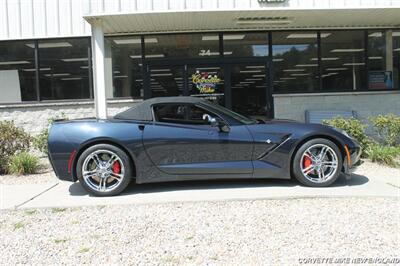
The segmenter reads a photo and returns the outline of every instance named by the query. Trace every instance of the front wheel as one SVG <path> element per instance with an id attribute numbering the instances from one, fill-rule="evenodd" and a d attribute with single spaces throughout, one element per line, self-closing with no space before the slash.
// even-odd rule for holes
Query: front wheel
<path id="1" fill-rule="evenodd" d="M 126 153 L 117 147 L 107 144 L 97 144 L 86 149 L 81 155 L 78 160 L 76 170 L 79 181 L 85 190 L 91 194 L 97 196 L 113 196 L 119 194 L 127 187 L 131 179 L 132 173 L 130 160 Z"/>
<path id="2" fill-rule="evenodd" d="M 335 182 L 339 177 L 342 164 L 342 156 L 339 149 L 336 144 L 329 140 L 320 138 L 313 139 L 303 144 L 298 150 L 294 158 L 292 168 L 294 175 L 298 181 L 305 185 L 313 187 L 321 187 L 328 186 Z"/>

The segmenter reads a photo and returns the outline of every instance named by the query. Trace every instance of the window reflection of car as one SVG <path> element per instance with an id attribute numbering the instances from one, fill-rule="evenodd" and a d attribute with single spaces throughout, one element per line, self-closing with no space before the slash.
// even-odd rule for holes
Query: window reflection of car
<path id="1" fill-rule="evenodd" d="M 99 196 L 119 195 L 133 179 L 136 184 L 156 182 L 207 179 L 262 178 L 274 178 L 289 179 L 293 177 L 308 186 L 327 186 L 336 181 L 340 173 L 348 175 L 360 162 L 360 147 L 352 137 L 331 127 L 315 124 L 305 124 L 292 121 L 269 120 L 264 123 L 244 116 L 203 99 L 192 97 L 167 97 L 149 99 L 107 120 L 85 119 L 55 122 L 49 131 L 49 157 L 58 178 L 71 181 L 79 181 L 89 193 Z"/>

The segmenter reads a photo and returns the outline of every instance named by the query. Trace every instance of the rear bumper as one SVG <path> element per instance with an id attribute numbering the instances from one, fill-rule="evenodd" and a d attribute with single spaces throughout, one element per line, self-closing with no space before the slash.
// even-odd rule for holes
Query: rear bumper
<path id="1" fill-rule="evenodd" d="M 71 174 L 66 172 L 64 174 L 60 174 L 59 169 L 61 169 L 60 167 L 67 164 L 69 162 L 67 161 L 61 161 L 61 164 L 58 160 L 58 167 L 56 167 L 56 162 L 52 160 L 50 153 L 49 152 L 48 157 L 49 161 L 57 178 L 61 180 L 75 182 Z"/>

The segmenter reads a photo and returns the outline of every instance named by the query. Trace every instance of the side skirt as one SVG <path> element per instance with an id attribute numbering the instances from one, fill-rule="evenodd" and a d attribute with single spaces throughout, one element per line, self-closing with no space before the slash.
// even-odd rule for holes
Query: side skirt
<path id="1" fill-rule="evenodd" d="M 138 184 L 165 182 L 187 181 L 206 180 L 213 180 L 234 179 L 251 179 L 253 175 L 249 174 L 216 174 L 202 175 L 204 174 L 198 175 L 173 175 L 165 174 L 161 177 L 159 177 L 148 179 L 135 179 L 135 182 Z"/>

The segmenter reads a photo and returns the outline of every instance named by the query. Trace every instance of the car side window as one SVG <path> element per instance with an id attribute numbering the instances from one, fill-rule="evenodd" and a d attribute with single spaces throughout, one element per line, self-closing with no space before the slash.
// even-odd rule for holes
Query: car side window
<path id="1" fill-rule="evenodd" d="M 205 119 L 204 121 L 203 117 L 206 113 L 207 114 L 213 117 L 215 116 L 215 115 L 205 110 L 204 109 L 194 105 L 190 105 L 189 107 L 188 105 L 188 121 L 190 121 L 190 124 L 201 124 L 205 125 L 209 124 Z"/>
<path id="2" fill-rule="evenodd" d="M 209 123 L 203 119 L 203 115 L 207 114 L 211 116 L 215 116 L 215 115 L 197 106 L 190 104 L 159 104 L 152 107 L 153 108 L 154 117 L 157 122 L 172 123 L 182 124 L 201 125 L 206 125 Z"/>
<path id="3" fill-rule="evenodd" d="M 153 106 L 153 111 L 155 120 L 159 122 L 172 123 L 181 123 L 185 121 L 186 115 L 185 105 L 169 104 L 161 104 Z"/>

